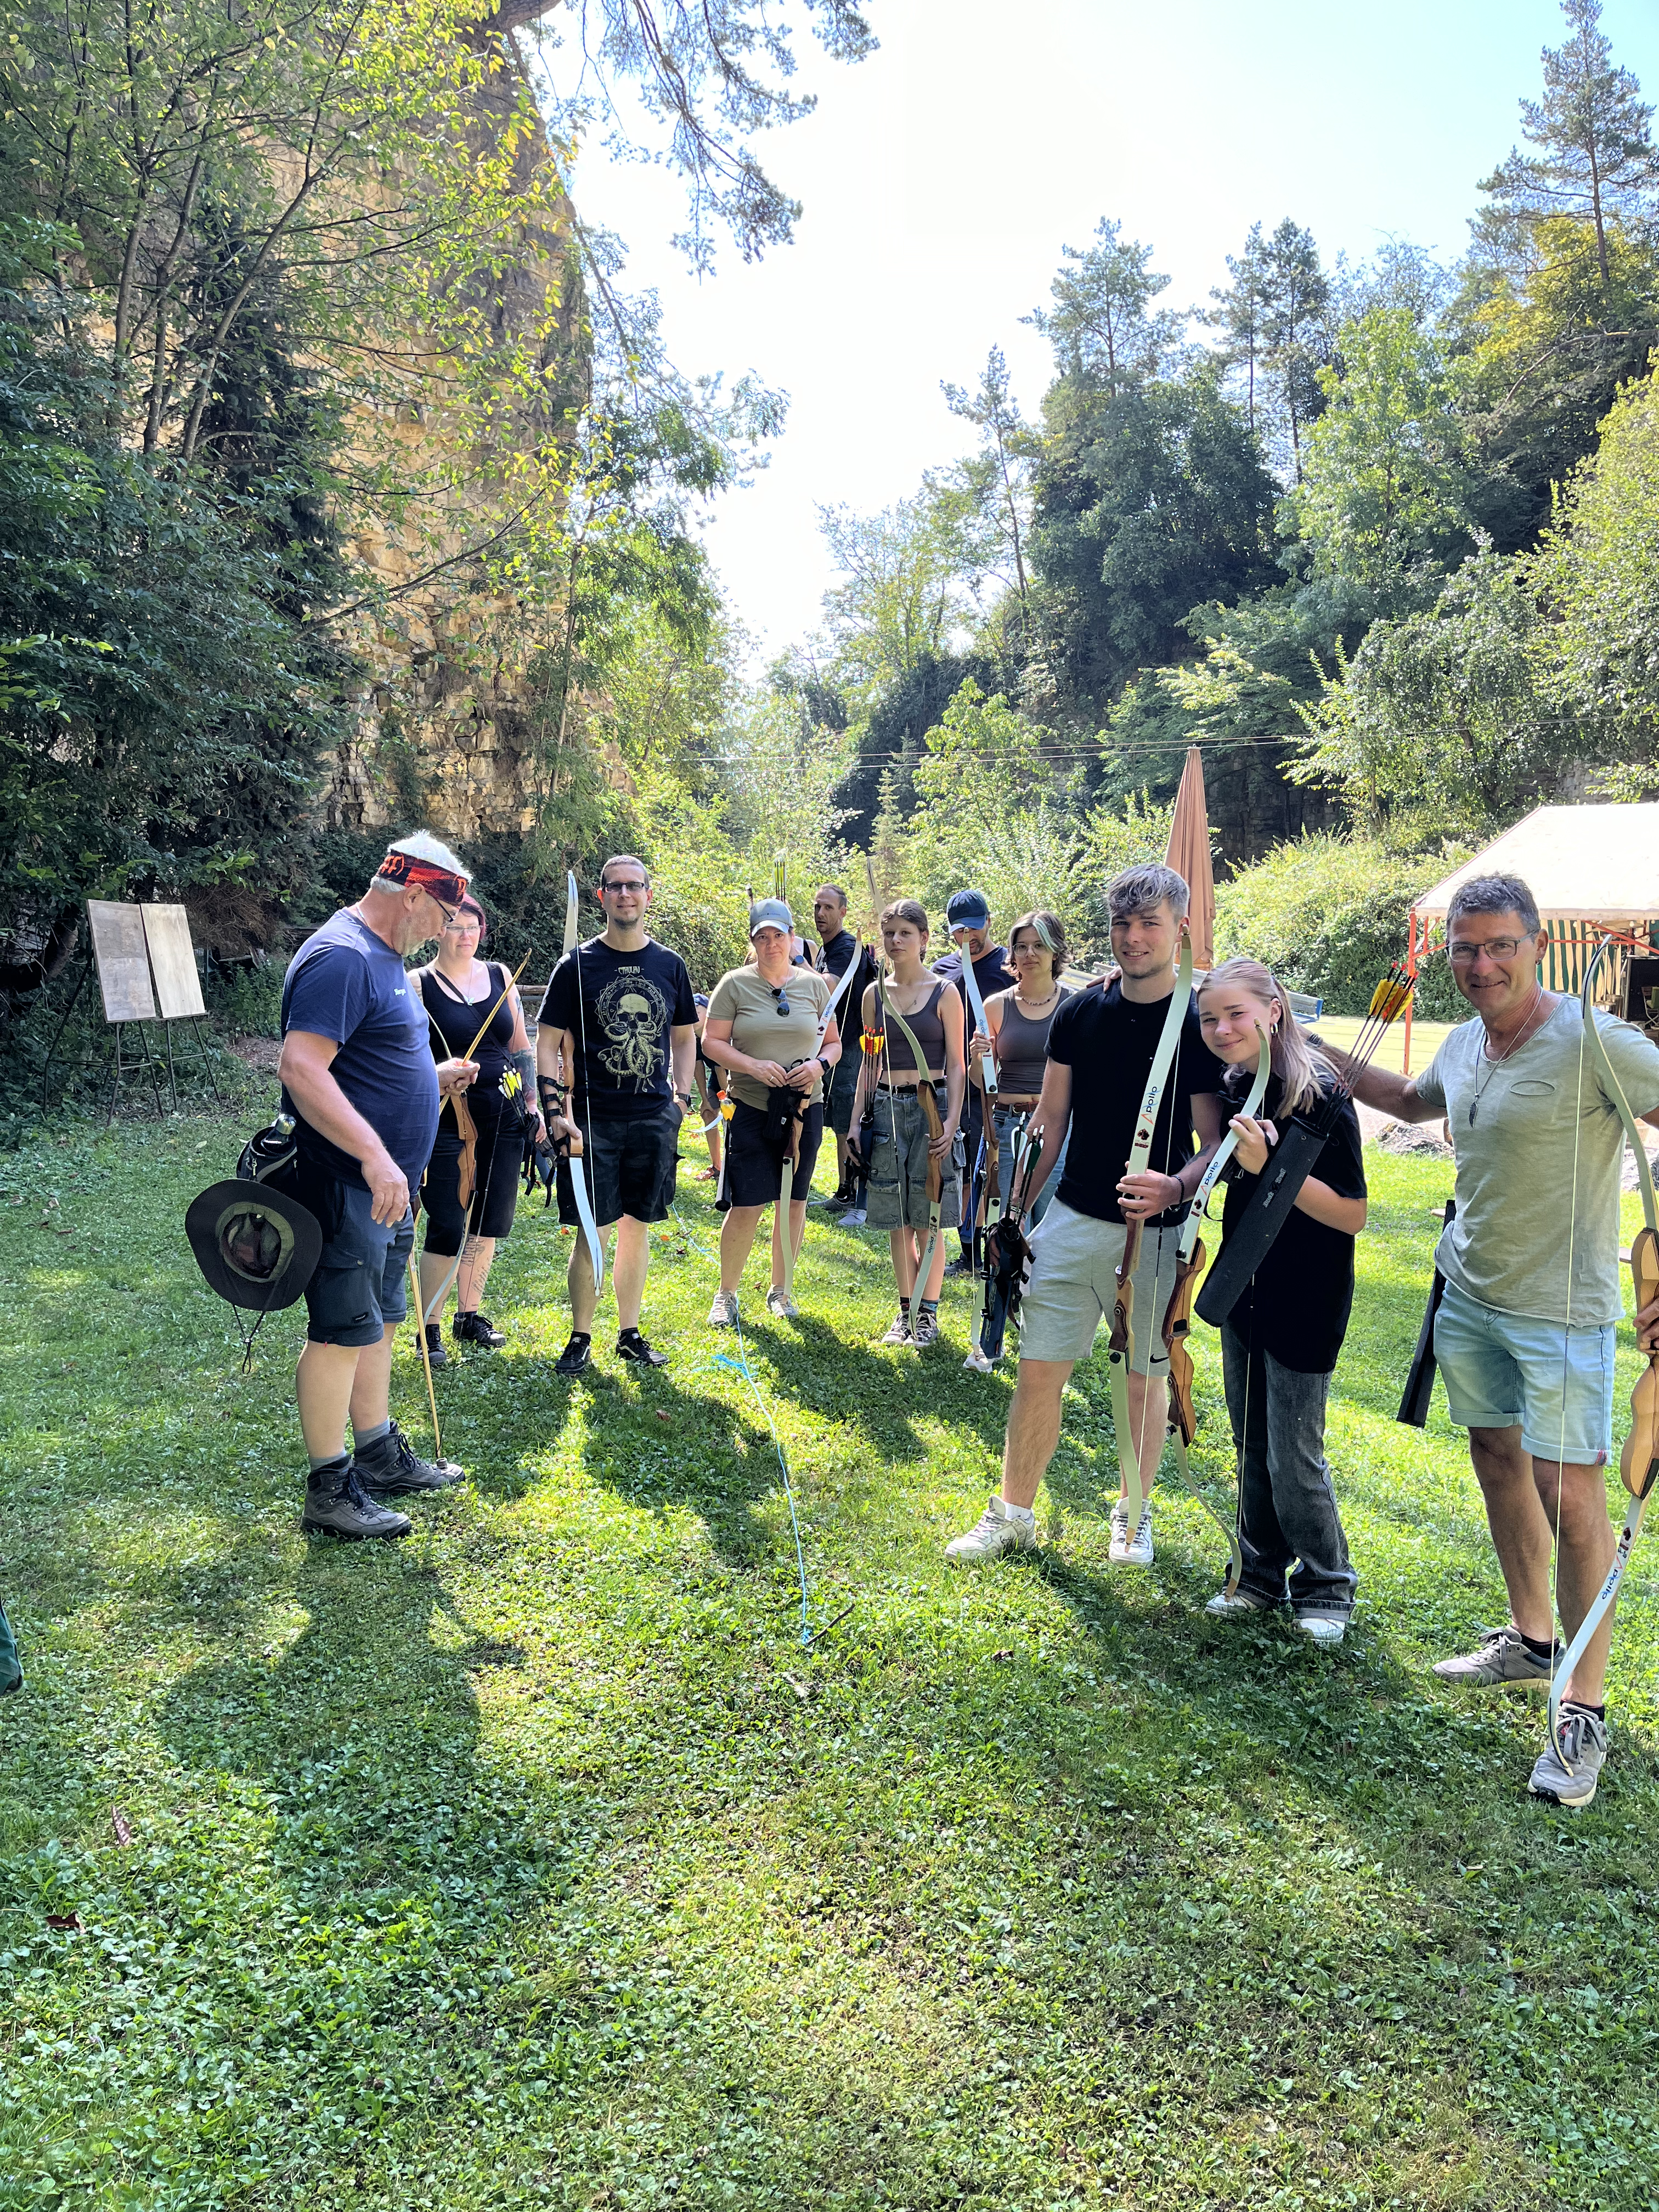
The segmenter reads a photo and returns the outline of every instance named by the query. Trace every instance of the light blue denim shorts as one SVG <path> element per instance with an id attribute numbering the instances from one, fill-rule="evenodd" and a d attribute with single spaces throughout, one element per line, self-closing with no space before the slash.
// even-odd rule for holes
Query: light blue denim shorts
<path id="1" fill-rule="evenodd" d="M 1604 1464 L 1611 1454 L 1615 1324 L 1573 1327 L 1490 1308 L 1448 1281 L 1434 1325 L 1434 1353 L 1446 1387 L 1450 1419 L 1459 1426 L 1498 1429 L 1520 1425 L 1523 1449 L 1539 1459 L 1571 1464 Z"/>

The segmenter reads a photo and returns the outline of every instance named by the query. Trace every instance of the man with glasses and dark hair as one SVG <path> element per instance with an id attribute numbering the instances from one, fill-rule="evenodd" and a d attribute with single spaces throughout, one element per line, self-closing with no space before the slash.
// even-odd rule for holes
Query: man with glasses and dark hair
<path id="1" fill-rule="evenodd" d="M 552 971 L 539 1012 L 537 1045 L 538 1088 L 549 1135 L 556 1145 L 573 1143 L 580 1157 L 561 1162 L 558 1177 L 560 1221 L 574 1227 L 579 1219 L 569 1177 L 585 1174 L 601 1237 L 617 1226 L 613 1276 L 619 1327 L 616 1351 L 623 1358 L 655 1367 L 667 1361 L 641 1334 L 639 1321 L 648 1258 L 648 1225 L 668 1217 L 675 1194 L 679 1127 L 691 1109 L 697 1011 L 684 960 L 646 934 L 650 887 L 647 871 L 634 855 L 616 855 L 603 864 L 597 888 L 606 929 L 564 956 Z M 577 1237 L 568 1269 L 574 1329 L 555 1369 L 564 1376 L 580 1374 L 588 1364 L 597 1295 L 587 1245 Z"/>
<path id="2" fill-rule="evenodd" d="M 297 1125 L 294 1193 L 319 1219 L 325 1240 L 319 1263 L 307 1285 L 307 1335 L 295 1375 L 298 1407 L 310 1468 L 302 1528 L 344 1538 L 398 1538 L 410 1533 L 410 1519 L 376 1499 L 438 1491 L 461 1479 L 453 1462 L 420 1461 L 388 1414 L 392 1339 L 407 1310 L 406 1281 L 415 1228 L 410 1200 L 433 1149 L 442 1094 L 470 1085 L 477 1064 L 450 1058 L 434 1064 L 422 1002 L 402 958 L 452 920 L 466 890 L 467 872 L 454 854 L 424 832 L 392 845 L 362 900 L 330 917 L 297 951 L 283 982 L 279 1066 L 283 1107 Z M 355 1448 L 344 1446 L 349 1414 Z"/>
<path id="3" fill-rule="evenodd" d="M 1569 1639 L 1583 1621 L 1614 1557 L 1604 1475 L 1611 1449 L 1615 1324 L 1620 1316 L 1619 1212 L 1625 1128 L 1586 1043 L 1579 998 L 1545 990 L 1538 969 L 1547 943 L 1531 890 L 1516 877 L 1474 877 L 1454 891 L 1446 923 L 1452 977 L 1474 1013 L 1444 1041 L 1428 1069 L 1413 1079 L 1370 1066 L 1358 1073 L 1354 1093 L 1363 1103 L 1409 1122 L 1446 1118 L 1456 1155 L 1455 1216 L 1441 1235 L 1435 1261 L 1447 1286 L 1435 1321 L 1434 1348 L 1453 1421 L 1466 1429 L 1512 1617 L 1472 1652 L 1436 1662 L 1438 1676 L 1473 1686 L 1547 1689 L 1556 1660 L 1550 1565 L 1557 1547 L 1555 1601 Z M 1547 1741 L 1528 1783 L 1534 1795 L 1577 1808 L 1593 1799 L 1607 1749 L 1602 1684 L 1613 1622 L 1609 1613 L 1565 1688 L 1559 1752 Z M 1632 1112 L 1659 1126 L 1659 1049 L 1637 1029 L 1598 1009 L 1599 1038 Z M 1643 1348 L 1659 1331 L 1658 1304 L 1637 1317 Z"/>

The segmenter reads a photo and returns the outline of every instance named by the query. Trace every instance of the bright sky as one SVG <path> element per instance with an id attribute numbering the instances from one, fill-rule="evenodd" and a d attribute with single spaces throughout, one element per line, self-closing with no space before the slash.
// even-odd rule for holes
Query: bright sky
<path id="1" fill-rule="evenodd" d="M 1555 0 L 869 0 L 881 51 L 856 68 L 831 67 L 811 47 L 799 81 L 820 93 L 817 112 L 761 145 L 767 168 L 805 207 L 794 243 L 747 267 L 728 246 L 713 278 L 693 281 L 667 241 L 684 220 L 679 185 L 664 170 L 614 164 L 596 144 L 581 151 L 574 186 L 582 212 L 629 242 L 629 289 L 659 290 L 670 354 L 685 371 L 751 371 L 791 396 L 789 421 L 766 472 L 712 510 L 705 537 L 735 611 L 768 658 L 815 626 L 832 568 L 815 524 L 819 502 L 875 510 L 913 491 L 923 470 L 953 458 L 972 437 L 945 410 L 940 379 L 972 386 L 991 343 L 1004 346 L 1023 408 L 1033 414 L 1049 376 L 1048 346 L 1021 319 L 1045 300 L 1063 245 L 1085 246 L 1103 214 L 1152 246 L 1175 307 L 1205 301 L 1254 220 L 1272 227 L 1287 214 L 1312 229 L 1328 267 L 1339 250 L 1362 259 L 1390 234 L 1411 239 L 1449 259 L 1462 251 L 1477 185 L 1518 137 L 1517 100 L 1540 89 L 1540 51 L 1565 35 Z M 1602 22 L 1615 54 L 1659 100 L 1659 11 L 1650 0 L 1607 0 Z"/>

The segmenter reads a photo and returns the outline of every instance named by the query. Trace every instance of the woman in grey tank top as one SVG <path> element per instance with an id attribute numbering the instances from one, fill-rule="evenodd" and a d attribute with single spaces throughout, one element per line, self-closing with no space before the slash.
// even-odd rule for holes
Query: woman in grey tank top
<path id="1" fill-rule="evenodd" d="M 986 1003 L 989 1048 L 994 1053 L 998 1085 L 996 1115 L 1001 1202 L 1006 1211 L 1012 1186 L 1015 1134 L 1034 1109 L 1042 1089 L 1049 1030 L 1054 1016 L 1069 993 L 1060 979 L 1069 958 L 1063 924 L 1052 911 L 1036 908 L 1019 917 L 1010 932 L 1010 959 L 1019 979 L 1014 988 L 996 994 Z M 1045 1178 L 1043 1192 L 1031 1212 L 1030 1226 L 1038 1223 L 1059 1186 L 1058 1176 L 1066 1148 L 1063 1141 L 1060 1159 Z"/>

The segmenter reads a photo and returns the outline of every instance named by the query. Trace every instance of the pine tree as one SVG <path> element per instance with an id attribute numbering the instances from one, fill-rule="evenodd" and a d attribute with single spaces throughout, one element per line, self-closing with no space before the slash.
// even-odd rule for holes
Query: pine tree
<path id="1" fill-rule="evenodd" d="M 1520 102 L 1524 136 L 1539 152 L 1525 155 L 1517 147 L 1480 187 L 1494 203 L 1476 222 L 1477 236 L 1500 253 L 1507 240 L 1529 233 L 1540 222 L 1567 214 L 1593 225 L 1601 289 L 1605 296 L 1612 280 L 1607 231 L 1613 222 L 1638 225 L 1653 216 L 1659 162 L 1650 127 L 1654 108 L 1640 99 L 1640 85 L 1630 70 L 1612 64 L 1610 41 L 1600 29 L 1601 0 L 1561 0 L 1571 34 L 1561 48 L 1543 50 L 1544 98 Z"/>
<path id="2" fill-rule="evenodd" d="M 1166 369 L 1180 346 L 1183 318 L 1168 309 L 1152 313 L 1150 305 L 1170 279 L 1147 268 L 1152 248 L 1121 238 L 1120 222 L 1103 217 L 1097 228 L 1096 241 L 1085 249 L 1061 248 L 1067 264 L 1052 281 L 1053 310 L 1037 309 L 1026 319 L 1049 338 L 1061 375 L 1087 378 L 1112 394 L 1141 385 Z"/>

